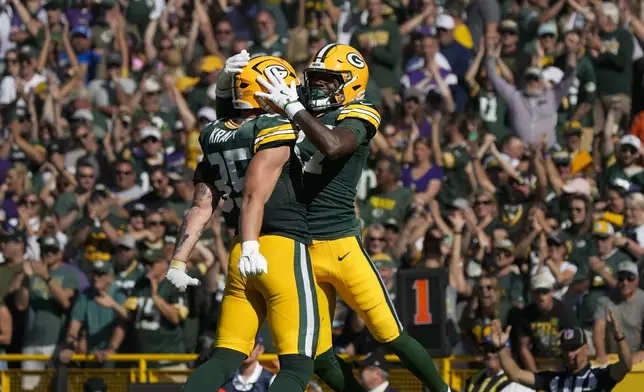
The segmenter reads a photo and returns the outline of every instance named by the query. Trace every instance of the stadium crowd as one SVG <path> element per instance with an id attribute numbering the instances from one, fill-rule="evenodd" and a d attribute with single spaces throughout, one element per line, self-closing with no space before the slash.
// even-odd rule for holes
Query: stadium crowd
<path id="1" fill-rule="evenodd" d="M 587 0 L 390 0 L 196 0 L 2 0 L 0 8 L 0 114 L 0 353 L 48 354 L 68 363 L 73 352 L 95 353 L 107 367 L 109 353 L 201 353 L 212 344 L 227 266 L 227 247 L 234 232 L 216 212 L 190 260 L 190 274 L 203 282 L 181 296 L 164 281 L 179 225 L 192 200 L 192 174 L 201 157 L 199 130 L 218 116 L 214 109 L 215 82 L 226 57 L 246 49 L 252 54 L 284 57 L 300 72 L 314 52 L 331 41 L 351 44 L 365 56 L 371 74 L 366 97 L 379 107 L 383 120 L 358 191 L 357 210 L 364 225 L 364 245 L 395 302 L 397 271 L 407 268 L 446 269 L 450 279 L 445 294 L 453 354 L 482 355 L 493 319 L 512 326 L 512 351 L 524 369 L 536 370 L 535 358 L 558 356 L 560 331 L 580 326 L 600 364 L 619 347 L 606 324 L 608 310 L 613 310 L 633 353 L 634 364 L 644 360 L 644 282 L 640 283 L 644 245 L 644 24 L 640 2 Z M 333 321 L 337 352 L 366 355 L 378 346 L 357 315 L 340 302 Z M 265 334 L 256 353 L 270 352 L 270 334 Z M 38 384 L 38 376 L 22 380 L 25 391 Z M 23 369 L 40 369 L 43 362 L 22 362 Z M 150 366 L 181 369 L 185 364 L 157 363 Z"/>

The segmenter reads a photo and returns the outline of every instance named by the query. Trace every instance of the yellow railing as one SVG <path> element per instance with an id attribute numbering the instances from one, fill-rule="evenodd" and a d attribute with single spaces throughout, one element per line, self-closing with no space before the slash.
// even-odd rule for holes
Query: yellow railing
<path id="1" fill-rule="evenodd" d="M 104 376 L 109 386 L 109 375 L 120 377 L 119 384 L 134 383 L 153 383 L 158 380 L 160 375 L 176 375 L 189 374 L 190 370 L 165 370 L 148 367 L 149 362 L 166 361 L 172 363 L 188 362 L 198 358 L 193 354 L 116 354 L 109 357 L 110 362 L 131 363 L 132 368 L 108 369 L 73 369 L 70 374 L 74 376 L 74 381 L 68 381 L 76 385 L 82 385 L 85 379 L 91 376 Z M 435 359 L 435 363 L 444 379 L 456 391 L 461 390 L 466 380 L 479 370 L 482 362 L 480 357 L 450 357 Z M 421 391 L 421 384 L 407 371 L 403 369 L 395 369 L 390 372 L 391 384 L 402 392 Z M 20 376 L 34 374 L 47 375 L 51 377 L 53 369 L 40 372 L 30 372 L 18 370 L 11 370 L 0 372 L 0 384 L 3 392 L 11 392 L 18 391 L 19 387 L 15 389 L 11 388 L 19 383 Z M 633 370 L 615 390 L 619 392 L 634 391 L 644 384 L 644 363 L 635 366 Z M 9 354 L 0 356 L 0 361 L 14 362 L 27 361 L 49 361 L 51 357 L 44 355 L 31 355 Z M 277 356 L 272 354 L 261 355 L 259 360 L 269 369 L 274 370 L 277 360 Z M 71 360 L 75 362 L 96 362 L 94 355 L 74 355 Z M 396 356 L 388 355 L 387 360 L 393 363 L 400 362 Z M 114 388 L 110 387 L 110 391 L 117 390 L 125 390 L 122 384 L 120 388 Z M 70 386 L 70 391 L 79 390 Z M 344 356 L 348 361 L 354 358 Z M 612 361 L 618 359 L 613 356 Z"/>

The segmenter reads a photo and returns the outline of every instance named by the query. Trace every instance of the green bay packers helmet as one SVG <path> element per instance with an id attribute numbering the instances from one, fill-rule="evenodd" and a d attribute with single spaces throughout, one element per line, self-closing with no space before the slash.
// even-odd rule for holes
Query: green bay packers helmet
<path id="1" fill-rule="evenodd" d="M 272 74 L 282 78 L 289 87 L 293 80 L 299 86 L 300 82 L 292 66 L 287 62 L 280 58 L 272 56 L 259 56 L 250 60 L 240 73 L 234 75 L 233 79 L 232 94 L 232 102 L 235 109 L 262 109 L 270 113 L 274 113 L 278 110 L 275 105 L 260 97 L 255 96 L 255 92 L 269 92 L 257 80 L 257 76 L 261 76 L 267 81 L 269 80 L 268 75 Z"/>
<path id="2" fill-rule="evenodd" d="M 330 108 L 344 105 L 356 99 L 364 98 L 369 76 L 368 67 L 362 55 L 354 48 L 348 45 L 340 44 L 328 44 L 316 52 L 304 71 L 304 92 L 308 106 L 311 110 L 322 111 Z M 339 87 L 331 90 L 317 86 L 310 82 L 316 78 L 336 78 Z"/>

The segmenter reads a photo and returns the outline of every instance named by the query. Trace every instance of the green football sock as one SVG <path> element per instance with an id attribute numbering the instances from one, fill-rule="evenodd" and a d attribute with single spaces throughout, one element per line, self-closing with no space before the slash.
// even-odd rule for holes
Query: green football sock
<path id="1" fill-rule="evenodd" d="M 431 358 L 423 346 L 417 341 L 411 337 L 406 332 L 402 332 L 400 336 L 387 344 L 388 348 L 399 357 L 403 365 L 410 371 L 429 388 L 431 392 L 446 392 L 449 390 L 448 386 L 443 380 L 433 363 Z"/>
<path id="2" fill-rule="evenodd" d="M 367 392 L 359 383 L 354 376 L 352 367 L 341 358 L 335 355 L 332 348 L 324 353 L 319 355 L 315 360 L 314 370 L 315 374 L 331 388 L 334 392 Z"/>
<path id="3" fill-rule="evenodd" d="M 213 357 L 204 363 L 190 375 L 187 382 L 183 388 L 183 392 L 191 392 L 216 391 L 230 381 L 247 355 L 234 350 L 223 348 L 214 348 Z"/>
<path id="4" fill-rule="evenodd" d="M 280 370 L 269 388 L 268 392 L 303 392 L 312 376 L 314 365 L 314 359 L 302 355 L 279 355 Z"/>

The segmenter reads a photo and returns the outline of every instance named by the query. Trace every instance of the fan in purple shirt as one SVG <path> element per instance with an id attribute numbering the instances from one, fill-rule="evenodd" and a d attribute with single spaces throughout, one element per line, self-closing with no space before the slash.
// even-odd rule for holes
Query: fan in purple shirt
<path id="1" fill-rule="evenodd" d="M 443 168 L 436 166 L 432 163 L 432 152 L 430 140 L 416 135 L 412 135 L 413 142 L 411 140 L 404 154 L 404 160 L 407 164 L 403 168 L 401 175 L 401 180 L 404 186 L 408 188 L 414 192 L 416 203 L 426 204 L 435 198 L 441 188 L 442 181 L 444 177 Z"/>

